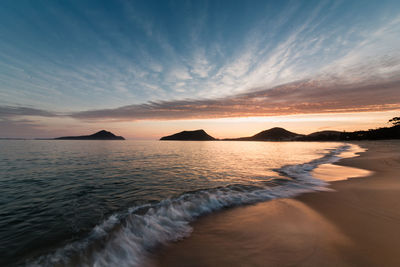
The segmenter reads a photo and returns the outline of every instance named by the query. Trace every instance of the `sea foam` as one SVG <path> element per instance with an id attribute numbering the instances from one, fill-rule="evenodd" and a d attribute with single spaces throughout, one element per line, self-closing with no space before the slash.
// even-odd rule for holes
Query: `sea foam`
<path id="1" fill-rule="evenodd" d="M 274 170 L 282 175 L 291 179 L 277 179 L 255 185 L 248 185 L 236 184 L 227 186 L 184 193 L 178 197 L 166 199 L 154 204 L 147 204 L 130 208 L 126 213 L 115 214 L 111 216 L 101 224 L 94 227 L 88 236 L 82 240 L 71 243 L 48 255 L 42 256 L 34 261 L 27 264 L 29 266 L 52 266 L 56 265 L 77 266 L 147 266 L 147 258 L 150 252 L 159 246 L 168 242 L 176 241 L 189 236 L 192 231 L 190 223 L 200 216 L 229 207 L 254 203 L 279 198 L 293 197 L 301 193 L 319 190 L 328 190 L 326 182 L 316 179 L 312 176 L 311 171 L 322 164 L 336 162 L 339 158 L 339 154 L 349 149 L 350 145 L 344 145 L 331 150 L 323 156 L 307 163 L 295 165 L 287 165 Z"/>

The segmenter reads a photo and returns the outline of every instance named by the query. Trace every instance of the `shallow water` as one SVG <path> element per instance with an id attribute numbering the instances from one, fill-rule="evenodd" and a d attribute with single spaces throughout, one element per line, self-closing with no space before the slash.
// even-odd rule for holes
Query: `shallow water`
<path id="1" fill-rule="evenodd" d="M 312 178 L 311 171 L 321 164 L 333 162 L 340 153 L 353 147 L 342 143 L 316 142 L 309 143 L 297 142 L 175 142 L 144 141 L 0 141 L 0 243 L 1 265 L 15 265 L 22 264 L 51 266 L 56 265 L 85 266 L 98 265 L 138 266 L 145 264 L 147 253 L 161 244 L 187 236 L 191 231 L 190 223 L 200 216 L 223 208 L 257 202 L 282 197 L 289 197 L 312 190 L 325 190 L 327 183 Z"/>

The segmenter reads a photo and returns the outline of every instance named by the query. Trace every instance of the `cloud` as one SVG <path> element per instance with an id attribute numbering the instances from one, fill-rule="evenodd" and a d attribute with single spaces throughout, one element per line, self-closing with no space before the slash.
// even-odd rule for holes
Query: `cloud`
<path id="1" fill-rule="evenodd" d="M 342 69 L 346 75 L 339 76 L 329 73 L 310 79 L 306 79 L 273 87 L 258 87 L 243 93 L 222 97 L 215 98 L 212 94 L 208 97 L 198 99 L 195 94 L 192 99 L 156 101 L 151 101 L 141 104 L 126 105 L 117 108 L 103 109 L 89 109 L 85 111 L 63 113 L 29 107 L 0 106 L 0 119 L 25 119 L 31 117 L 68 117 L 80 120 L 89 121 L 107 120 L 116 121 L 161 120 L 192 119 L 226 118 L 268 116 L 300 114 L 354 112 L 393 110 L 400 109 L 400 72 L 399 67 L 400 59 L 392 57 L 377 58 L 373 61 L 362 65 Z M 175 86 L 175 91 L 184 91 L 188 80 L 183 80 Z M 156 85 L 142 83 L 141 86 L 157 92 L 163 90 Z M 379 73 L 372 71 L 380 68 L 386 70 Z M 370 73 L 368 79 L 366 73 Z"/>
<path id="2" fill-rule="evenodd" d="M 176 68 L 169 71 L 168 75 L 168 79 L 170 82 L 174 82 L 178 83 L 182 81 L 191 79 L 192 78 L 187 69 L 183 67 L 179 68 Z"/>
<path id="3" fill-rule="evenodd" d="M 4 106 L 0 106 L 0 118 L 8 118 L 24 116 L 32 116 L 49 117 L 53 117 L 58 116 L 58 115 L 50 111 L 26 107 L 20 107 Z"/>
<path id="4" fill-rule="evenodd" d="M 344 2 L 321 2 L 317 5 L 290 3 L 271 9 L 271 5 L 250 5 L 254 9 L 244 17 L 228 18 L 235 14 L 231 8 L 218 9 L 211 3 L 180 5 L 176 3 L 166 4 L 166 15 L 170 10 L 177 25 L 170 24 L 170 18 L 159 16 L 145 5 L 127 1 L 116 2 L 122 6 L 114 16 L 96 4 L 91 9 L 76 7 L 77 14 L 66 12 L 61 4 L 47 5 L 41 8 L 33 7 L 33 17 L 26 11 L 23 18 L 4 8 L 10 20 L 7 24 L 15 26 L 4 28 L 6 37 L 0 45 L 0 79 L 2 83 L 0 90 L 0 104 L 14 103 L 56 110 L 81 110 L 137 104 L 155 100 L 173 100 L 179 98 L 217 98 L 230 96 L 257 87 L 270 87 L 326 73 L 343 77 L 348 73 L 342 71 L 344 66 L 353 66 L 365 62 L 367 58 L 399 55 L 400 25 L 398 15 L 384 15 L 385 5 L 378 3 L 373 17 L 364 16 L 362 10 L 358 10 Z M 399 64 L 393 67 L 389 64 L 381 67 L 374 65 L 350 78 L 360 80 L 371 74 L 379 74 L 399 68 Z M 36 16 L 42 12 L 52 15 L 54 23 L 45 20 L 49 16 Z M 264 10 L 259 17 L 257 10 Z M 37 25 L 46 26 L 40 29 Z"/>
<path id="5" fill-rule="evenodd" d="M 39 136 L 43 134 L 43 130 L 42 126 L 35 121 L 34 120 L 20 119 L 8 119 L 0 118 L 0 129 L 1 127 L 0 136 L 1 138 L 10 137 L 8 138 L 18 137 L 29 138 L 36 135 Z"/>
<path id="6" fill-rule="evenodd" d="M 295 82 L 271 88 L 264 88 L 251 92 L 218 99 L 163 101 L 155 102 L 149 102 L 145 104 L 124 106 L 116 109 L 106 109 L 85 111 L 72 114 L 73 118 L 85 120 L 115 120 L 119 121 L 152 120 L 197 119 L 239 117 L 267 116 L 321 113 L 378 111 L 400 109 L 400 79 L 394 80 L 388 80 L 384 79 L 350 84 L 344 84 L 335 79 L 327 80 L 318 80 L 314 79 Z"/>
<path id="7" fill-rule="evenodd" d="M 236 24 L 225 25 L 230 14 L 218 9 L 215 19 L 207 6 L 180 9 L 179 5 L 171 5 L 178 24 L 171 33 L 168 29 L 172 27 L 161 18 L 132 2 L 124 2 L 117 20 L 109 16 L 108 10 L 98 9 L 82 9 L 82 14 L 63 12 L 62 6 L 46 6 L 58 23 L 39 22 L 49 27 L 38 32 L 28 15 L 20 20 L 26 30 L 32 29 L 34 39 L 29 39 L 29 35 L 18 32 L 24 41 L 14 39 L 16 28 L 10 27 L 0 50 L 0 79 L 3 85 L 0 89 L 0 106 L 0 118 L 66 116 L 47 110 L 76 111 L 68 115 L 83 120 L 136 120 L 234 117 L 329 112 L 380 110 L 398 108 L 399 91 L 398 84 L 400 69 L 400 18 L 393 7 L 381 8 L 379 4 L 370 17 L 349 7 L 347 3 L 337 1 L 333 3 L 329 1 L 310 6 L 293 3 L 277 8 L 276 12 L 266 11 L 259 17 L 233 20 Z M 53 25 L 63 25 L 63 34 L 58 36 L 60 30 Z M 53 42 L 40 42 L 49 38 L 58 44 L 47 46 Z M 10 25 L 15 25 L 16 16 L 11 16 Z M 18 103 L 21 107 L 11 107 L 8 103 Z M 36 38 L 41 34 L 48 38 Z"/>

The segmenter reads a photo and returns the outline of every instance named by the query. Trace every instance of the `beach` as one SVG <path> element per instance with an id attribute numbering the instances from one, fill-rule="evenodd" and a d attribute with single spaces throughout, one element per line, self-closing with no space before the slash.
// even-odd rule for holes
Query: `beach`
<path id="1" fill-rule="evenodd" d="M 193 232 L 190 237 L 166 246 L 156 255 L 153 264 L 157 266 L 323 266 L 400 266 L 400 150 L 400 141 L 368 141 L 354 143 L 368 150 L 357 157 L 343 159 L 331 166 L 322 166 L 315 173 L 321 172 L 330 177 L 350 178 L 342 180 L 332 179 L 329 191 L 306 193 L 292 199 L 278 199 L 225 210 L 201 218 L 193 223 Z M 371 171 L 367 177 L 351 178 L 361 174 L 353 168 Z"/>

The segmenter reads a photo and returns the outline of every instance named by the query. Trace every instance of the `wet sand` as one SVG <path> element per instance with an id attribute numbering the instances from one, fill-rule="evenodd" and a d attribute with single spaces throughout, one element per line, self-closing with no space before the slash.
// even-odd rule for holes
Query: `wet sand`
<path id="1" fill-rule="evenodd" d="M 325 174 L 325 178 L 335 180 L 339 176 L 353 177 L 368 174 L 353 168 L 359 168 L 373 172 L 371 176 L 331 182 L 330 188 L 335 190 L 331 192 L 317 192 L 304 194 L 294 199 L 279 199 L 257 204 L 230 209 L 201 218 L 193 224 L 194 230 L 189 238 L 173 243 L 162 249 L 153 262 L 156 266 L 363 266 L 400 266 L 400 141 L 373 141 L 355 143 L 369 150 L 359 157 L 343 159 L 334 166 L 322 166 L 315 174 Z M 351 167 L 341 168 L 337 166 Z"/>

